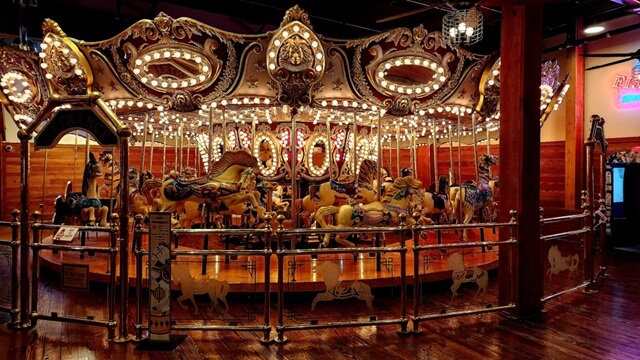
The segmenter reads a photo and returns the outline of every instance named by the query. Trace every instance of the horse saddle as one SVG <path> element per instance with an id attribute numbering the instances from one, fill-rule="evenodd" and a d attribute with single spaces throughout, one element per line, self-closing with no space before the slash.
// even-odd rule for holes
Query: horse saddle
<path id="1" fill-rule="evenodd" d="M 330 183 L 331 189 L 339 193 L 341 193 L 346 194 L 350 196 L 354 196 L 356 194 L 357 190 L 357 184 L 355 181 L 347 182 L 340 182 L 336 180 L 332 179 L 331 178 Z"/>

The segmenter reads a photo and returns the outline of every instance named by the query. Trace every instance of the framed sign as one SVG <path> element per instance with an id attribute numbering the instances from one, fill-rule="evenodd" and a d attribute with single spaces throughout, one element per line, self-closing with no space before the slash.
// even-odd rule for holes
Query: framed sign
<path id="1" fill-rule="evenodd" d="M 62 287 L 67 289 L 84 290 L 89 290 L 89 265 L 81 264 L 76 264 L 62 263 Z"/>

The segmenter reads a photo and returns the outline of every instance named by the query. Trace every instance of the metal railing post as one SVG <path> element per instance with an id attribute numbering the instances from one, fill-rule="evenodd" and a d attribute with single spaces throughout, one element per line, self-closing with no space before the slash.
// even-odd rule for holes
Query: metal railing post
<path id="1" fill-rule="evenodd" d="M 18 217 L 20 216 L 20 212 L 18 209 L 14 209 L 11 214 L 13 218 L 10 226 L 11 226 L 12 237 L 10 246 L 11 246 L 11 307 L 10 313 L 11 319 L 10 325 L 13 327 L 19 326 L 19 314 L 20 310 L 19 305 L 19 250 L 21 240 L 19 236 L 20 224 Z"/>

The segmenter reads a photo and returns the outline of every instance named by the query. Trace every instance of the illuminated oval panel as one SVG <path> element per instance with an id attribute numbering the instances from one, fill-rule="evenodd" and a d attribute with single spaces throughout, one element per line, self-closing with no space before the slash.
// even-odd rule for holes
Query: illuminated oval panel
<path id="1" fill-rule="evenodd" d="M 389 94 L 401 94 L 419 98 L 426 96 L 438 90 L 449 77 L 448 70 L 433 59 L 416 55 L 408 55 L 389 58 L 378 63 L 373 74 L 374 83 L 381 92 Z"/>
<path id="2" fill-rule="evenodd" d="M 219 76 L 221 64 L 213 59 L 208 58 L 197 50 L 184 47 L 163 47 L 148 50 L 141 53 L 129 63 L 130 69 L 137 78 L 145 85 L 157 91 L 166 93 L 174 90 L 201 89 L 213 82 Z"/>

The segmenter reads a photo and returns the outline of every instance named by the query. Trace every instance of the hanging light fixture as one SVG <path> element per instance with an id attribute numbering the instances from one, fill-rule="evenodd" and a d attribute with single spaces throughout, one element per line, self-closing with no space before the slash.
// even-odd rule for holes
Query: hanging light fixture
<path id="1" fill-rule="evenodd" d="M 452 0 L 446 3 L 455 10 L 447 14 L 443 18 L 443 35 L 451 45 L 472 45 L 483 39 L 483 14 L 475 8 L 476 1 L 460 1 Z"/>

